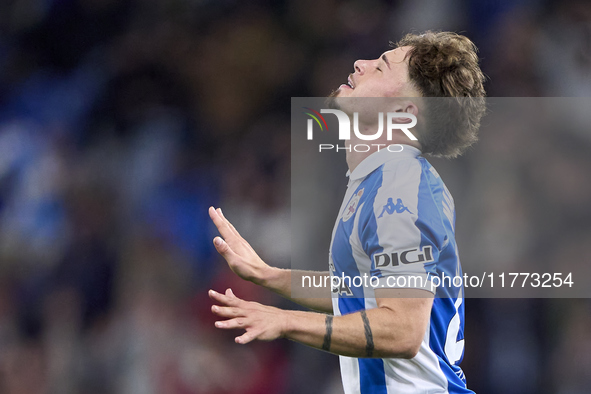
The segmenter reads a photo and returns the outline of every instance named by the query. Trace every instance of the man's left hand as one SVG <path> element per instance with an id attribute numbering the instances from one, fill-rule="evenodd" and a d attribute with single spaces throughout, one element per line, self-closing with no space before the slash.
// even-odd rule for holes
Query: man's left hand
<path id="1" fill-rule="evenodd" d="M 264 341 L 270 341 L 284 336 L 285 330 L 287 323 L 287 311 L 253 302 L 243 300 L 235 296 L 231 289 L 227 289 L 224 295 L 213 290 L 208 291 L 210 298 L 221 305 L 212 305 L 212 312 L 220 317 L 227 318 L 226 320 L 215 321 L 215 327 L 222 329 L 243 329 L 247 331 L 243 334 L 235 338 L 235 342 L 241 344 L 246 344 L 256 339 Z"/>

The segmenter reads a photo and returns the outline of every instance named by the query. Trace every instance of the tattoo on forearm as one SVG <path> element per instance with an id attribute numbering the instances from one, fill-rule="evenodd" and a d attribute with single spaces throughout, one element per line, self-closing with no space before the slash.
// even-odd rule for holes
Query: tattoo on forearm
<path id="1" fill-rule="evenodd" d="M 373 336 L 369 322 L 365 310 L 361 310 L 361 316 L 363 321 L 365 333 L 366 341 L 366 357 L 371 357 L 373 356 L 374 346 Z"/>
<path id="2" fill-rule="evenodd" d="M 326 315 L 325 323 L 326 327 L 326 332 L 324 337 L 324 341 L 322 346 L 322 350 L 329 351 L 330 351 L 331 340 L 332 332 L 332 326 L 333 316 L 331 315 Z"/>

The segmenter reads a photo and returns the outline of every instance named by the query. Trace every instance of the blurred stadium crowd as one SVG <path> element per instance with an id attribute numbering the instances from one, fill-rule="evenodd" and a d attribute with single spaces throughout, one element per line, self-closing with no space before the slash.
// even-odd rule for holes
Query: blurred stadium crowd
<path id="1" fill-rule="evenodd" d="M 480 47 L 489 96 L 589 96 L 591 92 L 591 2 L 584 0 L 417 0 L 413 1 L 261 0 L 7 0 L 0 2 L 0 392 L 8 394 L 41 393 L 80 394 L 189 394 L 340 393 L 338 358 L 283 341 L 240 346 L 233 343 L 234 333 L 214 331 L 206 289 L 232 287 L 239 296 L 286 307 L 294 306 L 233 277 L 214 251 L 207 207 L 218 205 L 271 265 L 290 265 L 290 96 L 324 96 L 345 81 L 357 58 L 374 58 L 406 32 L 439 29 L 464 32 Z M 459 245 L 465 266 L 472 259 L 487 258 L 507 267 L 522 259 L 543 267 L 562 260 L 590 263 L 591 135 L 588 128 L 535 133 L 508 128 L 483 137 L 473 152 L 454 162 L 435 161 L 456 199 Z M 591 392 L 591 306 L 588 299 L 467 300 L 467 346 L 463 367 L 470 387 L 480 393 L 587 393 Z"/>

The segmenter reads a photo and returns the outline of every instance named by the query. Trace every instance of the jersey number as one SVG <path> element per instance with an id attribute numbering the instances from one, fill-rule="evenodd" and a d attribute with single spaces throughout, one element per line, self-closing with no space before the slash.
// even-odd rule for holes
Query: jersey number
<path id="1" fill-rule="evenodd" d="M 448 360 L 454 366 L 461 358 L 463 354 L 464 350 L 464 339 L 457 340 L 460 328 L 460 319 L 459 308 L 463 300 L 463 297 L 458 297 L 454 305 L 455 307 L 455 313 L 448 326 L 446 337 L 445 346 L 444 350 Z"/>

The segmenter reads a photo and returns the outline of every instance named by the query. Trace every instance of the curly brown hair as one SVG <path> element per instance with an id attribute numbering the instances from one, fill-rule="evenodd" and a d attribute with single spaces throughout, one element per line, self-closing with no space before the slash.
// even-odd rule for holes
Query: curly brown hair
<path id="1" fill-rule="evenodd" d="M 407 46 L 411 47 L 407 54 L 410 81 L 423 97 L 446 97 L 455 99 L 424 99 L 427 110 L 424 115 L 425 125 L 417 136 L 422 148 L 423 153 L 450 158 L 457 157 L 476 141 L 481 118 L 486 110 L 485 99 L 486 93 L 483 86 L 485 77 L 480 68 L 476 45 L 465 36 L 450 32 L 436 32 L 428 31 L 422 34 L 408 34 L 392 46 L 399 47 Z"/>

